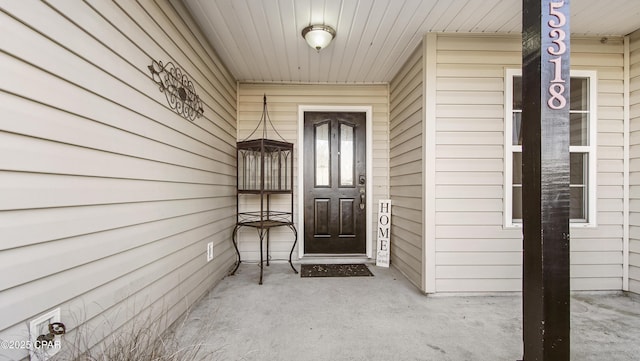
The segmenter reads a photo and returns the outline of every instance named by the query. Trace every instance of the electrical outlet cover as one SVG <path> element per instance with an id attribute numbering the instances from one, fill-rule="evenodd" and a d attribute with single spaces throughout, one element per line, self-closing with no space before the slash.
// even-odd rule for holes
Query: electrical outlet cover
<path id="1" fill-rule="evenodd" d="M 61 322 L 60 309 L 56 308 L 30 321 L 29 325 L 30 341 L 31 346 L 30 349 L 30 357 L 31 361 L 44 361 L 48 360 L 60 350 L 61 346 L 61 337 L 56 337 L 52 347 L 47 347 L 38 345 L 37 338 L 41 335 L 45 335 L 49 333 L 49 324 L 57 322 Z"/>
<path id="2" fill-rule="evenodd" d="M 211 261 L 213 258 L 213 242 L 209 242 L 207 245 L 207 262 Z"/>

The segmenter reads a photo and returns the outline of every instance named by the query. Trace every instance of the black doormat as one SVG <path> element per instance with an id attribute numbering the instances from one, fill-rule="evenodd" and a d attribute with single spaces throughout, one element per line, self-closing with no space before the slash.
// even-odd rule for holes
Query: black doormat
<path id="1" fill-rule="evenodd" d="M 373 275 L 365 264 L 301 264 L 301 277 L 343 277 L 366 276 L 373 276 Z"/>

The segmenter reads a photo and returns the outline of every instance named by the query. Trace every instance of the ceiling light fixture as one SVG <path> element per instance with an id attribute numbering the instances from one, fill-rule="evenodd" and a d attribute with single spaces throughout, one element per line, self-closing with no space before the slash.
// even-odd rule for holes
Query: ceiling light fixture
<path id="1" fill-rule="evenodd" d="M 336 31 L 332 27 L 325 25 L 311 25 L 306 27 L 302 31 L 302 36 L 306 41 L 310 47 L 314 48 L 318 52 L 328 46 L 333 39 L 336 35 Z"/>

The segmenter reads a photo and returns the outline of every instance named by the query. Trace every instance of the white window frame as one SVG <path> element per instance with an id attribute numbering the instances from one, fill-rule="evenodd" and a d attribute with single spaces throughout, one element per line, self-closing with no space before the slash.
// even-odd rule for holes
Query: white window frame
<path id="1" fill-rule="evenodd" d="M 588 122 L 589 146 L 570 146 L 570 152 L 588 153 L 588 175 L 587 184 L 588 189 L 587 206 L 587 222 L 570 222 L 571 228 L 585 228 L 597 226 L 597 125 L 598 118 L 597 113 L 597 72 L 585 70 L 570 70 L 570 77 L 583 78 L 589 78 L 589 115 Z M 513 76 L 522 76 L 522 69 L 505 69 L 505 115 L 504 120 L 505 124 L 504 141 L 505 146 L 504 167 L 504 224 L 505 228 L 522 228 L 522 222 L 514 222 L 512 214 L 513 196 L 513 151 L 522 151 L 522 146 L 512 145 L 513 119 Z"/>

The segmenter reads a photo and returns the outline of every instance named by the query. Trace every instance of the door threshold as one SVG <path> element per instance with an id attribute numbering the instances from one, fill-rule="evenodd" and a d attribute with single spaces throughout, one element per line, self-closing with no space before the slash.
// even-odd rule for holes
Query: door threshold
<path id="1" fill-rule="evenodd" d="M 376 261 L 363 254 L 348 254 L 344 255 L 326 254 L 315 254 L 311 255 L 306 255 L 302 258 L 297 261 L 297 263 L 302 264 L 350 264 L 369 263 L 373 263 Z"/>

